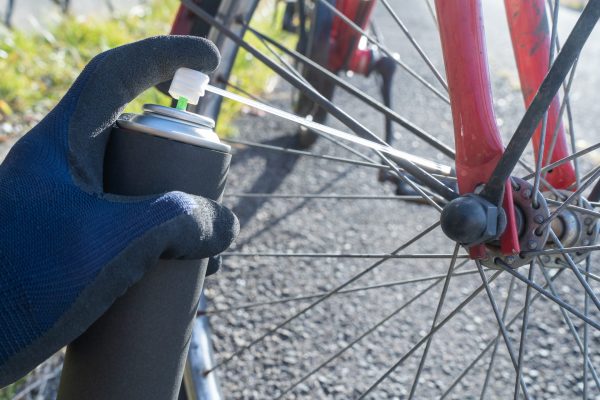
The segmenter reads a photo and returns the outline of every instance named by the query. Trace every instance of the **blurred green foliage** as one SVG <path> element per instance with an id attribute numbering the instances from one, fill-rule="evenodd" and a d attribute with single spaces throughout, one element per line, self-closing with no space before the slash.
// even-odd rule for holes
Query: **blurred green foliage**
<path id="1" fill-rule="evenodd" d="M 150 36 L 169 33 L 170 25 L 178 5 L 178 0 L 153 0 L 148 3 L 132 8 L 129 13 L 110 19 L 85 18 L 70 16 L 66 16 L 56 24 L 44 31 L 32 32 L 22 30 L 17 27 L 12 30 L 5 29 L 0 30 L 0 69 L 2 77 L 0 81 L 0 113 L 5 116 L 15 113 L 19 114 L 31 111 L 45 113 L 60 99 L 89 60 L 98 53 L 116 46 Z M 145 102 L 165 102 L 166 97 L 153 89 L 148 91 L 133 102 L 130 108 L 136 110 Z"/>
<path id="2" fill-rule="evenodd" d="M 2 389 L 0 389 L 0 400 L 11 400 L 17 393 L 17 389 L 24 379 L 17 381 L 17 382 Z"/>

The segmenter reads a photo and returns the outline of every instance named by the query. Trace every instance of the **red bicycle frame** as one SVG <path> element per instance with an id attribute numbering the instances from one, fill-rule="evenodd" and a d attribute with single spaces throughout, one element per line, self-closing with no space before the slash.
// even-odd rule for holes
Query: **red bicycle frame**
<path id="1" fill-rule="evenodd" d="M 453 116 L 456 152 L 456 169 L 460 194 L 471 193 L 487 182 L 504 151 L 503 145 L 494 114 L 480 0 L 436 0 L 436 6 Z M 550 37 L 544 0 L 505 0 L 505 7 L 525 104 L 529 105 L 549 69 Z M 335 71 L 345 69 L 364 73 L 361 67 L 368 56 L 365 51 L 356 48 L 360 34 L 336 15 L 333 19 L 329 68 Z M 548 111 L 543 165 L 556 161 L 569 155 L 565 134 L 559 116 L 559 100 L 557 95 Z M 500 241 L 502 254 L 519 254 L 520 248 L 510 182 L 507 183 L 503 204 L 507 217 L 507 228 Z M 376 0 L 337 0 L 334 6 L 363 29 L 368 25 Z M 565 189 L 576 180 L 572 163 L 565 163 L 547 173 L 545 178 L 554 188 Z M 472 258 L 484 258 L 486 254 L 484 246 L 475 246 L 469 250 Z M 539 155 L 541 136 L 540 125 L 533 136 L 534 155 Z M 552 155 L 548 153 L 552 147 Z"/>
<path id="2" fill-rule="evenodd" d="M 460 194 L 473 192 L 487 182 L 504 151 L 501 138 L 496 124 L 492 101 L 491 88 L 487 62 L 481 4 L 480 0 L 436 0 L 436 6 L 453 116 L 456 153 L 456 170 Z M 523 93 L 527 105 L 531 101 L 548 70 L 550 43 L 544 0 L 530 0 L 526 1 L 506 0 L 505 5 Z M 558 117 L 558 98 L 556 98 L 548 112 L 546 152 L 550 146 L 555 128 L 558 134 L 553 153 L 545 158 L 554 161 L 569 155 L 565 135 Z M 503 204 L 508 220 L 508 226 L 501 238 L 501 249 L 504 254 L 515 254 L 520 252 L 510 184 L 508 181 Z M 566 163 L 545 177 L 555 188 L 566 188 L 576 179 L 571 163 Z M 471 251 L 471 258 L 485 257 L 485 248 L 476 245 Z M 541 131 L 538 127 L 533 139 L 534 153 L 538 154 Z"/>
<path id="3" fill-rule="evenodd" d="M 362 35 L 350 26 L 338 16 L 333 16 L 330 38 L 330 47 L 328 61 L 328 68 L 333 71 L 348 70 L 365 75 L 368 74 L 370 65 L 372 60 L 372 52 L 366 48 L 359 48 L 358 45 Z M 351 20 L 362 29 L 365 30 L 369 24 L 372 12 L 377 0 L 336 0 L 335 5 L 336 9 Z"/>
<path id="4" fill-rule="evenodd" d="M 531 1 L 505 0 L 505 7 L 522 88 L 522 92 L 527 106 L 531 103 L 549 68 L 550 38 L 548 23 L 548 19 L 545 12 L 545 2 L 541 0 Z M 545 153 L 541 165 L 549 164 L 570 155 L 563 127 L 559 117 L 559 99 L 557 95 L 553 101 L 548 112 L 545 145 Z M 576 180 L 574 169 L 571 163 L 566 163 L 548 172 L 546 179 L 554 188 L 566 189 Z M 536 158 L 540 144 L 541 126 L 539 126 L 533 137 Z M 555 131 L 557 132 L 556 141 L 552 155 L 548 157 Z"/>

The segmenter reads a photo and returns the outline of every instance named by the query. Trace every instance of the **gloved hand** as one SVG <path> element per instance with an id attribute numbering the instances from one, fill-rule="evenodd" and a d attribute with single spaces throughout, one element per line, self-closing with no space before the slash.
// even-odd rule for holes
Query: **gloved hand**
<path id="1" fill-rule="evenodd" d="M 145 89 L 171 78 L 178 67 L 185 67 L 211 72 L 219 62 L 218 50 L 207 40 L 191 37 L 164 36 L 151 38 L 103 52 L 92 60 L 57 106 L 34 128 L 15 144 L 0 167 L 0 388 L 19 378 L 56 351 L 79 336 L 160 258 L 210 258 L 225 250 L 236 236 L 239 228 L 238 221 L 229 210 L 212 201 L 179 192 L 140 198 L 104 194 L 102 186 L 103 157 L 110 129 L 125 105 Z"/>

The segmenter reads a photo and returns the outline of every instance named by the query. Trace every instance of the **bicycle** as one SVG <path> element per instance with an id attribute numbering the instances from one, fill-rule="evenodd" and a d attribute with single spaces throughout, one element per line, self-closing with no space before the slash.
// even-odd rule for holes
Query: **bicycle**
<path id="1" fill-rule="evenodd" d="M 543 29 L 547 6 L 543 0 L 524 2 L 505 0 L 521 83 L 528 108 L 505 150 L 494 114 L 479 1 L 437 2 L 434 17 L 439 27 L 447 81 L 386 0 L 380 2 L 426 64 L 431 83 L 398 58 L 367 29 L 371 18 L 348 11 L 358 2 L 316 0 L 310 12 L 337 26 L 342 36 L 372 43 L 362 54 L 354 44 L 341 50 L 333 65 L 312 50 L 309 39 L 332 33 L 325 22 L 310 23 L 310 32 L 302 27 L 308 18 L 300 16 L 299 36 L 309 37 L 294 50 L 287 49 L 250 26 L 257 2 L 211 1 L 199 3 L 183 0 L 172 32 L 207 36 L 220 47 L 224 59 L 212 79 L 222 87 L 232 87 L 228 79 L 238 47 L 265 63 L 294 87 L 295 111 L 321 123 L 329 113 L 357 135 L 384 146 L 403 142 L 393 138 L 392 124 L 397 124 L 434 150 L 422 150 L 417 158 L 377 149 L 372 157 L 317 130 L 299 131 L 299 150 L 287 135 L 267 144 L 244 139 L 227 139 L 230 144 L 241 147 L 240 163 L 251 163 L 252 156 L 241 153 L 249 148 L 292 156 L 291 165 L 271 157 L 272 166 L 248 191 L 229 193 L 229 199 L 297 199 L 296 208 L 322 216 L 325 211 L 309 203 L 314 199 L 332 200 L 407 201 L 402 207 L 405 214 L 415 213 L 432 221 L 407 237 L 387 213 L 394 208 L 347 211 L 361 224 L 378 218 L 385 222 L 383 232 L 372 230 L 363 239 L 353 223 L 336 221 L 350 240 L 363 246 L 388 236 L 403 244 L 388 253 L 329 252 L 329 245 L 311 242 L 308 235 L 278 251 L 279 240 L 266 239 L 277 251 L 264 251 L 264 246 L 253 247 L 248 238 L 260 236 L 275 219 L 257 209 L 241 215 L 242 223 L 254 217 L 266 227 L 246 228 L 236 248 L 223 256 L 236 260 L 208 290 L 224 292 L 235 291 L 236 282 L 248 280 L 248 273 L 239 268 L 252 268 L 252 259 L 298 260 L 295 269 L 267 277 L 288 294 L 295 286 L 309 285 L 301 269 L 310 267 L 303 259 L 318 259 L 323 265 L 345 260 L 335 273 L 352 272 L 340 283 L 317 282 L 318 290 L 266 300 L 248 298 L 248 303 L 201 309 L 196 325 L 207 325 L 207 315 L 217 319 L 258 309 L 268 321 L 248 341 L 221 334 L 219 347 L 231 349 L 229 355 L 193 360 L 210 352 L 192 352 L 185 384 L 187 398 L 196 398 L 207 384 L 215 390 L 209 399 L 220 396 L 215 374 L 221 371 L 225 382 L 248 379 L 264 371 L 257 393 L 238 388 L 235 397 L 334 396 L 363 398 L 381 393 L 390 397 L 447 397 L 460 388 L 463 395 L 501 397 L 587 396 L 600 390 L 594 363 L 593 334 L 589 328 L 600 328 L 593 306 L 600 307 L 592 282 L 599 279 L 591 267 L 598 237 L 597 185 L 588 196 L 582 196 L 600 175 L 598 167 L 583 175 L 580 171 L 583 156 L 599 148 L 598 143 L 577 151 L 569 96 L 579 54 L 600 14 L 600 0 L 590 0 L 566 42 L 561 47 L 557 39 L 558 2 L 549 5 L 552 28 Z M 394 111 L 384 92 L 383 104 L 338 75 L 374 55 L 375 50 L 386 53 L 388 61 L 416 78 L 414 84 L 428 90 L 427 102 L 440 101 L 436 108 L 452 106 L 456 149 Z M 331 179 L 327 172 L 312 166 L 297 167 L 299 157 L 334 163 L 355 168 L 383 171 L 410 186 L 416 195 L 329 194 L 320 192 L 305 194 L 274 192 L 285 184 L 278 170 L 295 168 Z M 334 86 L 339 86 L 385 116 L 385 141 L 331 101 Z M 337 320 L 339 315 L 332 311 L 331 322 L 344 324 L 344 333 L 310 320 L 307 313 L 318 306 L 347 307 L 340 294 L 360 296 L 367 315 L 352 321 Z M 272 349 L 280 346 L 296 352 L 295 360 L 274 365 L 230 372 L 224 368 L 261 345 Z M 265 376 L 288 363 L 294 364 L 310 340 L 306 332 L 296 335 L 284 328 L 300 321 L 311 326 L 326 357 L 318 349 L 304 355 L 313 367 L 299 377 L 284 369 L 280 378 Z M 325 379 L 316 382 L 310 378 L 324 369 L 340 374 L 348 373 L 329 364 L 343 357 L 362 366 L 345 379 L 352 382 L 370 381 L 366 388 L 346 389 Z M 381 263 L 412 261 L 417 268 L 398 271 L 399 277 L 383 283 L 353 287 L 354 283 L 370 272 L 391 279 L 394 271 L 382 271 Z M 242 39 L 250 33 L 303 66 L 300 70 L 276 57 L 265 55 Z M 387 351 L 379 352 L 371 345 L 361 344 L 363 339 L 378 332 L 378 328 L 395 319 L 398 338 L 377 336 Z M 209 94 L 195 111 L 217 119 L 222 98 Z M 447 325 L 468 339 L 450 338 L 446 347 L 433 335 Z M 470 356 L 460 368 L 443 356 L 453 346 Z M 572 368 L 553 370 L 544 363 L 571 362 L 566 353 L 582 353 Z M 551 354 L 553 330 L 576 346 L 573 350 L 564 345 Z M 418 315 L 398 321 L 399 314 L 417 301 L 424 301 Z M 535 157 L 533 169 L 520 158 L 532 136 Z M 401 304 L 381 304 L 381 297 L 369 293 L 392 287 L 391 298 Z M 312 150 L 315 145 L 330 151 L 339 147 L 355 156 L 321 155 Z M 581 380 L 581 389 L 555 385 L 571 375 Z M 299 302 L 305 302 L 285 318 L 264 307 L 270 305 L 280 312 Z M 209 336 L 205 327 L 192 337 L 206 349 Z M 235 176 L 229 188 L 247 187 L 248 176 Z M 536 360 L 530 353 L 535 338 L 543 351 Z M 407 301 L 395 289 L 406 286 L 414 287 Z M 368 186 L 367 173 L 359 176 L 369 192 L 381 188 L 378 183 Z M 543 324 L 534 319 L 540 316 L 539 299 L 546 299 Z M 254 320 L 228 321 L 254 329 Z M 563 112 L 567 115 L 570 144 L 562 122 Z M 415 243 L 423 247 L 419 253 L 404 251 Z M 464 315 L 469 305 L 478 307 L 475 316 Z M 365 268 L 353 261 L 377 259 Z M 346 350 L 363 350 L 354 360 Z M 470 303 L 481 294 L 486 297 L 479 305 Z M 422 268 L 434 270 L 429 276 L 414 270 Z M 564 81 L 563 101 L 556 95 Z M 375 1 L 362 1 L 365 7 L 375 7 Z M 309 6 L 300 0 L 300 15 Z M 412 361 L 401 374 L 396 368 Z M 463 268 L 473 258 L 476 268 Z M 302 225 L 309 233 L 319 227 Z M 228 325 L 216 323 L 212 328 L 219 330 Z M 338 335 L 341 346 L 329 342 Z M 294 345 L 286 340 L 291 336 L 299 341 Z M 458 192 L 446 182 L 458 183 Z M 550 313 L 548 304 L 560 306 Z M 504 308 L 499 307 L 499 296 L 503 296 Z M 290 217 L 286 208 L 280 219 Z M 442 286 L 439 296 L 431 293 Z M 487 338 L 474 334 L 479 329 Z M 417 198 L 426 205 L 412 203 Z"/>
<path id="2" fill-rule="evenodd" d="M 513 385 L 507 387 L 517 397 L 522 394 L 527 398 L 530 395 L 524 378 L 523 365 L 524 364 L 526 335 L 522 334 L 517 354 L 507 328 L 514 324 L 521 324 L 521 333 L 526 332 L 530 313 L 527 311 L 532 301 L 541 295 L 561 304 L 561 316 L 565 321 L 568 331 L 563 333 L 563 337 L 573 337 L 585 359 L 588 359 L 590 350 L 587 344 L 589 340 L 589 325 L 595 323 L 558 297 L 556 285 L 553 280 L 558 279 L 565 269 L 570 269 L 580 286 L 578 293 L 585 292 L 584 309 L 589 311 L 589 300 L 593 299 L 594 293 L 587 280 L 594 279 L 590 271 L 591 257 L 586 251 L 593 251 L 598 231 L 592 216 L 596 215 L 591 204 L 597 200 L 597 188 L 588 199 L 592 201 L 581 200 L 577 208 L 569 206 L 569 210 L 577 210 L 579 217 L 573 218 L 576 215 L 567 213 L 561 217 L 562 225 L 555 223 L 552 227 L 558 231 L 563 227 L 560 240 L 571 240 L 568 246 L 572 251 L 583 250 L 580 254 L 575 253 L 571 260 L 565 256 L 558 237 L 540 236 L 534 210 L 541 205 L 543 207 L 543 200 L 536 204 L 536 198 L 529 193 L 538 193 L 541 186 L 547 199 L 548 215 L 542 218 L 543 229 L 547 229 L 549 220 L 568 207 L 560 202 L 574 199 L 594 182 L 588 180 L 598 175 L 595 168 L 583 178 L 577 178 L 576 168 L 579 156 L 591 151 L 598 145 L 590 146 L 582 151 L 576 151 L 573 137 L 571 137 L 571 148 L 568 147 L 562 124 L 556 122 L 561 120 L 562 115 L 569 108 L 568 95 L 574 71 L 565 85 L 565 101 L 561 104 L 554 94 L 571 66 L 563 66 L 561 79 L 552 79 L 559 72 L 549 73 L 544 81 L 550 60 L 553 60 L 554 47 L 550 43 L 557 43 L 557 4 L 552 8 L 553 29 L 541 30 L 537 37 L 530 34 L 544 21 L 545 14 L 539 10 L 546 10 L 543 1 L 521 3 L 516 1 L 505 1 L 515 56 L 526 103 L 530 106 L 516 131 L 515 138 L 524 134 L 520 132 L 528 131 L 529 137 L 538 123 L 530 119 L 535 111 L 538 120 L 549 105 L 545 127 L 539 125 L 534 136 L 534 154 L 537 154 L 535 171 L 524 169 L 527 178 L 534 180 L 533 185 L 515 180 L 504 186 L 505 179 L 518 161 L 513 157 L 501 180 L 496 180 L 496 202 L 502 198 L 502 189 L 504 187 L 504 204 L 509 216 L 507 223 L 508 226 L 500 240 L 486 250 L 493 249 L 491 257 L 494 261 L 484 263 L 486 267 L 495 268 L 511 276 L 511 282 L 506 282 L 503 290 L 507 294 L 505 307 L 502 315 L 489 284 L 500 272 L 489 271 L 494 273 L 488 278 L 481 263 L 477 264 L 477 269 L 471 272 L 484 280 L 472 293 L 476 294 L 485 290 L 494 310 L 492 320 L 496 319 L 497 329 L 492 331 L 497 335 L 486 343 L 485 350 L 493 349 L 489 364 L 483 363 L 486 377 L 480 376 L 482 389 L 473 391 L 484 397 L 493 392 L 492 396 L 503 397 L 502 384 L 493 380 L 499 344 L 505 343 L 509 350 L 511 361 L 506 360 L 504 367 L 514 370 L 515 379 L 508 379 Z M 451 103 L 455 123 L 456 165 L 460 193 L 478 192 L 481 188 L 479 185 L 487 180 L 501 158 L 505 162 L 510 156 L 501 156 L 504 150 L 497 131 L 492 107 L 482 30 L 484 28 L 479 20 L 481 13 L 480 2 L 463 2 L 450 4 L 450 2 L 436 1 L 437 14 L 448 81 L 447 85 L 450 86 L 450 98 L 445 98 L 443 87 L 446 85 L 440 72 L 438 71 L 387 1 L 380 1 L 403 32 L 407 33 L 410 41 L 431 71 L 431 80 L 437 80 L 439 90 L 418 79 L 421 84 L 433 94 L 433 97 Z M 367 96 L 361 96 L 354 87 L 335 77 L 344 68 L 337 69 L 327 62 L 328 68 L 317 68 L 327 63 L 302 46 L 310 47 L 300 41 L 297 52 L 287 50 L 270 41 L 265 33 L 248 28 L 248 22 L 235 25 L 239 30 L 244 28 L 291 58 L 306 69 L 299 74 L 312 83 L 323 96 L 317 94 L 305 86 L 298 74 L 285 65 L 277 67 L 276 63 L 259 54 L 239 39 L 233 39 L 227 30 L 228 24 L 221 24 L 188 1 L 183 1 L 190 13 L 199 15 L 262 62 L 265 62 L 300 92 L 300 98 L 309 103 L 312 102 L 325 109 L 357 134 L 375 141 L 375 136 L 358 123 L 356 120 L 341 111 L 327 101 L 331 94 L 331 84 L 338 85 L 385 115 L 388 124 L 391 119 L 432 146 L 439 153 L 451 155 L 447 148 L 440 144 L 438 138 L 423 134 L 423 132 L 389 109 L 387 104 L 382 104 Z M 445 256 L 451 259 L 446 278 L 435 312 L 428 321 L 433 321 L 429 327 L 420 325 L 429 334 L 421 335 L 415 346 L 426 346 L 418 363 L 415 361 L 410 374 L 396 374 L 396 380 L 403 383 L 405 392 L 402 392 L 402 385 L 395 386 L 399 391 L 411 399 L 414 396 L 432 397 L 436 394 L 446 398 L 456 387 L 485 353 L 481 353 L 443 388 L 434 392 L 419 385 L 426 365 L 439 365 L 443 363 L 438 355 L 434 360 L 428 352 L 435 344 L 433 334 L 444 323 L 451 322 L 452 318 L 442 319 L 444 298 L 448 294 L 449 280 L 457 263 L 457 248 Z M 272 326 L 263 327 L 263 334 L 254 335 L 247 344 L 230 347 L 231 354 L 217 361 L 216 365 L 207 370 L 213 372 L 224 369 L 223 366 L 248 353 L 254 347 L 262 344 L 271 335 L 325 300 L 330 301 L 338 292 L 349 291 L 356 294 L 358 290 L 347 289 L 353 281 L 379 266 L 378 261 L 337 286 L 313 295 L 299 310 L 287 319 L 280 318 L 274 329 Z M 274 388 L 273 392 L 260 392 L 266 396 L 283 397 L 294 392 L 308 395 L 306 391 L 302 391 L 302 385 L 348 350 L 352 349 L 358 339 L 362 339 L 406 307 L 414 298 L 365 328 L 357 330 L 356 337 L 350 343 L 331 350 L 332 355 L 324 359 L 315 357 L 311 368 L 283 388 Z M 387 47 L 380 45 L 380 41 L 364 30 L 369 23 L 369 17 L 360 21 L 353 19 L 352 2 L 336 2 L 335 7 L 325 1 L 317 1 L 314 12 L 317 17 L 329 12 L 329 26 L 337 23 L 338 29 L 345 26 L 346 32 L 337 33 L 351 38 L 361 36 L 394 59 Z M 440 185 L 412 164 L 395 159 L 400 164 L 395 166 L 386 157 L 378 154 L 386 165 L 406 180 L 406 172 L 418 182 L 410 185 L 435 208 L 438 201 L 441 203 L 446 201 L 439 198 L 444 197 L 450 201 L 454 198 L 447 185 Z M 386 372 L 360 393 L 342 391 L 347 394 L 356 393 L 361 398 L 371 394 L 380 383 L 414 352 L 418 350 L 414 347 L 384 368 Z M 514 288 L 514 279 L 527 283 L 523 307 L 514 315 L 509 314 L 509 306 Z M 593 389 L 592 383 L 587 381 L 591 375 L 595 381 L 592 361 L 574 368 L 584 375 L 581 394 L 585 398 Z M 541 273 L 546 281 L 544 288 L 541 284 L 534 284 L 535 264 L 530 265 L 528 275 L 519 272 L 517 268 L 534 261 L 524 254 L 539 254 L 543 257 L 536 260 L 538 277 Z M 238 251 L 229 257 L 237 257 L 236 261 L 244 257 L 286 257 L 285 252 Z M 236 308 L 248 309 L 279 301 L 249 301 L 249 304 L 228 307 L 224 310 L 208 310 L 203 312 L 206 315 L 233 312 Z M 578 226 L 591 228 L 586 232 L 580 231 L 579 235 L 567 235 L 565 226 L 583 217 Z M 311 31 L 317 38 L 334 30 L 327 30 L 328 22 L 311 25 Z M 486 147 L 487 155 L 473 165 L 469 165 L 469 156 L 474 157 L 473 148 Z M 337 59 L 332 64 L 351 66 L 353 57 L 360 58 L 360 53 L 347 52 L 341 61 Z M 469 231 L 447 232 L 460 242 L 474 243 L 483 238 L 459 237 Z M 397 249 L 399 252 L 428 233 L 430 228 L 432 231 L 436 226 L 435 223 L 406 242 L 406 244 Z M 315 111 L 315 106 L 298 107 L 295 111 L 311 110 L 314 119 L 323 121 L 323 114 Z M 554 88 L 548 92 L 541 90 L 542 94 L 533 99 L 536 90 L 542 84 L 554 83 Z M 481 245 L 470 246 L 470 257 L 481 257 L 484 250 Z M 461 72 L 468 68 L 471 76 L 480 76 L 481 84 L 475 84 L 464 77 Z M 325 252 L 301 253 L 292 256 L 303 257 L 336 256 Z M 510 204 L 514 202 L 521 222 L 510 221 Z M 572 318 L 588 319 L 581 330 L 585 332 L 577 332 Z M 471 202 L 464 213 L 460 212 L 460 219 L 466 220 L 476 207 Z M 529 226 L 524 232 L 522 228 L 511 232 L 511 225 Z M 505 154 L 509 154 L 514 147 L 514 139 L 509 144 Z M 318 80 L 314 78 L 305 70 L 310 68 L 315 74 L 318 72 Z M 398 67 L 407 70 L 412 76 L 413 72 L 399 61 Z M 546 268 L 555 267 L 556 275 L 551 276 Z M 569 132 L 573 135 L 574 127 L 569 116 Z M 483 195 L 489 193 L 490 182 L 483 189 Z M 440 284 L 443 274 L 431 279 Z M 460 99 L 477 99 L 465 105 Z M 464 129 L 465 138 L 461 141 L 458 132 Z M 461 302 L 454 310 L 460 311 L 466 302 Z M 585 262 L 585 270 L 573 261 Z M 558 71 L 561 64 L 556 63 L 551 71 Z M 539 99 L 545 97 L 544 105 L 538 107 Z M 419 183 L 432 191 L 420 190 Z M 592 217 L 591 225 L 585 225 L 586 219 Z M 397 282 L 406 284 L 406 275 Z M 359 155 L 363 161 L 377 162 Z M 577 46 L 571 51 L 579 53 L 581 47 Z M 221 72 L 222 81 L 227 82 L 226 75 Z M 389 129 L 385 139 L 391 141 Z M 526 140 L 521 142 L 520 149 L 523 150 Z M 279 300 L 284 304 L 289 304 L 285 298 Z M 395 391 L 386 392 L 393 398 Z M 587 10 L 595 6 L 591 1 Z M 234 375 L 226 375 L 228 379 L 234 379 Z M 397 252 L 392 252 L 389 256 L 391 259 Z M 570 394 L 561 394 L 566 397 L 574 397 Z M 303 50 L 309 57 L 302 57 Z M 461 173 L 468 177 L 461 180 Z M 565 310 L 575 313 L 569 316 Z M 429 373 L 430 379 L 437 375 Z M 249 21 L 248 15 L 242 21 Z M 467 303 L 474 295 L 467 297 Z M 205 113 L 209 106 L 201 110 Z M 526 197 L 529 204 L 522 201 Z M 477 48 L 482 56 L 478 57 Z M 553 254 L 563 255 L 556 258 Z M 560 314 L 555 312 L 554 319 Z M 318 32 L 322 28 L 326 33 Z M 489 132 L 483 136 L 480 132 Z M 458 124 L 463 120 L 464 126 Z M 574 159 L 575 165 L 569 163 Z M 218 329 L 219 323 L 213 325 Z M 475 89 L 476 95 L 470 92 Z M 330 38 L 330 43 L 336 43 Z M 515 195 L 512 201 L 510 195 Z M 519 255 L 515 256 L 515 249 Z M 368 285 L 362 287 L 363 291 Z"/>

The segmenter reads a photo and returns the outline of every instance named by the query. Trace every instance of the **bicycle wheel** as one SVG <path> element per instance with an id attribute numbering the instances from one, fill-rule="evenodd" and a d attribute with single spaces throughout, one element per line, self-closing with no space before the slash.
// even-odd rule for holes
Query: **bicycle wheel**
<path id="1" fill-rule="evenodd" d="M 486 267 L 469 259 L 465 250 L 447 237 L 439 228 L 440 210 L 447 201 L 428 183 L 442 171 L 452 180 L 451 168 L 418 176 L 393 163 L 389 165 L 364 147 L 346 144 L 325 134 L 309 152 L 294 149 L 295 124 L 246 114 L 238 119 L 239 137 L 227 139 L 236 149 L 225 201 L 237 214 L 243 227 L 237 243 L 224 257 L 224 268 L 206 283 L 209 305 L 199 313 L 210 318 L 217 361 L 201 375 L 219 375 L 226 398 L 510 398 L 591 398 L 600 394 L 600 383 L 597 373 L 600 318 L 595 266 L 597 262 L 598 213 L 584 195 L 600 175 L 592 153 L 600 146 L 586 144 L 571 157 L 577 164 L 577 189 L 559 191 L 542 182 L 543 196 L 554 221 L 542 221 L 556 232 L 557 240 L 544 242 L 543 249 L 522 251 L 529 263 L 514 269 L 500 263 Z M 411 27 L 409 40 L 382 0 L 373 13 L 390 48 L 376 40 L 381 51 L 400 52 L 399 66 L 410 71 L 399 76 L 394 91 L 398 100 L 393 112 L 380 104 L 375 84 L 361 77 L 336 78 L 339 88 L 334 104 L 304 88 L 302 93 L 337 117 L 330 125 L 360 133 L 381 131 L 381 115 L 394 117 L 397 149 L 452 167 L 452 120 L 443 84 L 438 82 L 443 66 L 436 27 L 424 2 L 413 0 L 396 11 L 405 27 Z M 593 78 L 586 63 L 586 46 L 577 65 L 584 83 L 565 83 L 565 111 L 574 147 L 576 132 L 584 135 L 578 139 L 592 142 L 593 120 L 585 120 L 598 106 L 583 97 L 595 95 L 585 80 Z M 303 62 L 299 56 L 268 41 L 268 33 L 251 30 L 246 32 L 269 44 L 253 54 L 256 61 L 270 61 L 277 74 L 301 88 L 302 74 L 294 70 L 290 61 Z M 506 76 L 494 78 L 498 120 L 507 133 L 513 132 L 523 112 L 519 95 Z M 215 19 L 188 0 L 182 2 L 216 33 L 253 25 L 249 14 L 238 23 L 234 15 L 218 12 Z M 504 27 L 490 24 L 485 27 L 493 32 L 490 57 L 494 70 L 513 68 L 507 34 L 496 34 Z M 533 188 L 526 182 L 543 179 L 530 151 L 521 158 L 523 165 L 512 171 L 515 197 Z M 424 205 L 413 202 L 414 196 L 393 196 L 388 185 L 377 183 L 376 170 L 389 168 L 412 186 Z M 289 107 L 293 89 L 283 78 L 263 102 L 285 109 Z M 550 26 L 573 25 L 578 15 L 571 11 L 551 12 Z M 497 20 L 498 4 L 486 1 L 486 22 Z M 252 52 L 257 46 L 241 38 L 237 44 Z M 229 73 L 219 75 L 222 82 L 229 82 Z M 573 123 L 571 115 L 582 117 L 582 122 Z M 209 98 L 201 107 L 214 107 Z M 579 196 L 579 205 L 567 203 Z M 596 0 L 587 7 L 599 7 Z"/>

